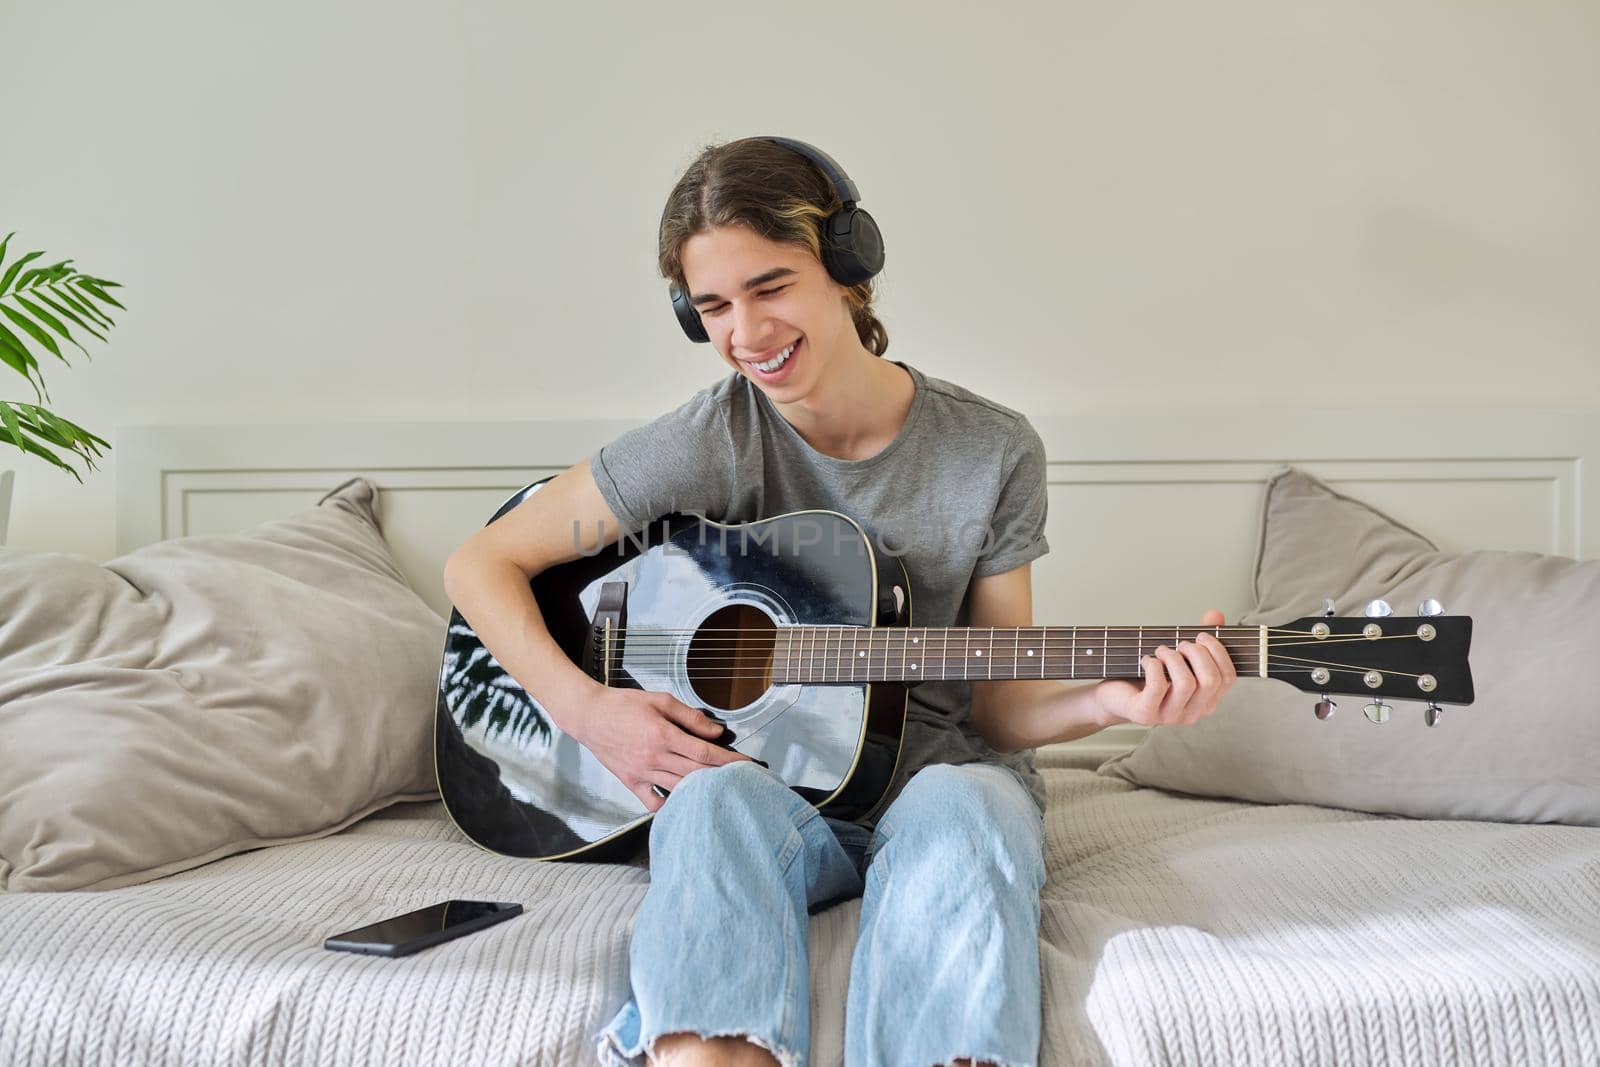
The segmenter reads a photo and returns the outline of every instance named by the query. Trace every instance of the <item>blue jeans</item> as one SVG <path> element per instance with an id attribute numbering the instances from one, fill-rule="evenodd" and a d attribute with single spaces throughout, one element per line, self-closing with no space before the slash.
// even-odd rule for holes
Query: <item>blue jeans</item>
<path id="1" fill-rule="evenodd" d="M 805 1065 L 810 1054 L 807 915 L 857 896 L 864 896 L 846 1003 L 845 1067 L 926 1067 L 968 1057 L 1014 1067 L 1037 1060 L 1041 1020 L 1038 924 L 1044 873 L 1041 814 L 1018 775 L 1001 765 L 931 765 L 918 770 L 872 830 L 824 816 L 776 776 L 753 762 L 739 762 L 689 773 L 658 811 L 650 829 L 651 882 L 636 918 L 630 949 L 632 997 L 596 1037 L 601 1063 L 642 1065 L 659 1035 L 688 1031 L 704 1037 L 736 1035 L 756 1042 L 788 1067 Z"/>

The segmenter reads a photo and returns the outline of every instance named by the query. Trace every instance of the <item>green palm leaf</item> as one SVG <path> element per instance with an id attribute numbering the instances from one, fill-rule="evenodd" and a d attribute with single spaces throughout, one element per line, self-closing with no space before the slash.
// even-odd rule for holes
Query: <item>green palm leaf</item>
<path id="1" fill-rule="evenodd" d="M 84 329 L 99 340 L 104 341 L 106 337 L 84 321 L 71 309 L 51 298 L 49 289 L 41 289 L 36 291 L 38 298 Z"/>
<path id="2" fill-rule="evenodd" d="M 62 322 L 39 305 L 24 298 L 19 294 L 15 296 L 16 301 L 36 319 L 52 329 L 71 342 L 83 352 L 86 358 L 90 358 L 88 351 L 79 344 Z"/>
<path id="3" fill-rule="evenodd" d="M 112 320 L 88 301 L 80 294 L 74 292 L 70 287 L 63 283 L 60 288 L 52 287 L 51 291 L 62 297 L 62 299 L 94 319 L 103 326 L 108 328 L 114 324 Z"/>
<path id="4" fill-rule="evenodd" d="M 71 259 L 23 270 L 45 253 L 32 251 L 6 264 L 6 254 L 13 231 L 0 240 L 0 362 L 24 376 L 39 401 L 48 403 L 49 397 L 37 357 L 30 349 L 31 342 L 70 366 L 57 337 L 73 345 L 88 358 L 93 358 L 71 331 L 69 321 L 103 342 L 106 338 L 100 331 L 116 324 L 96 303 L 127 310 L 107 289 L 120 288 L 120 283 L 83 273 L 74 268 Z M 0 400 L 0 440 L 64 469 L 81 483 L 83 479 L 65 457 L 74 455 L 83 460 L 88 470 L 95 470 L 95 459 L 112 446 L 104 439 L 36 404 Z"/>

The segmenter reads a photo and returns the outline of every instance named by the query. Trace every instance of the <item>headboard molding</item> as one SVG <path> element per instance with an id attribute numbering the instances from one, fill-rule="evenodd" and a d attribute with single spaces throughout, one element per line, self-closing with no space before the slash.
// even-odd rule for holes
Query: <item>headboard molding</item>
<path id="1" fill-rule="evenodd" d="M 1234 408 L 1197 410 L 1182 414 L 1106 413 L 1041 416 L 1032 420 L 1048 448 L 1051 552 L 1035 564 L 1035 620 L 1048 624 L 1168 622 L 1218 606 L 1232 619 L 1247 608 L 1263 480 L 1277 466 L 1290 462 L 1389 512 L 1449 549 L 1509 548 L 1591 558 L 1600 537 L 1600 412 L 1579 409 L 1506 411 L 1493 409 L 1260 411 Z M 448 610 L 440 576 L 445 557 L 517 488 L 580 461 L 640 420 L 531 420 L 518 422 L 392 422 L 251 426 L 132 426 L 117 431 L 118 551 L 164 538 L 237 529 L 308 506 L 335 484 L 360 473 L 379 486 L 386 534 L 418 592 L 441 612 Z"/>

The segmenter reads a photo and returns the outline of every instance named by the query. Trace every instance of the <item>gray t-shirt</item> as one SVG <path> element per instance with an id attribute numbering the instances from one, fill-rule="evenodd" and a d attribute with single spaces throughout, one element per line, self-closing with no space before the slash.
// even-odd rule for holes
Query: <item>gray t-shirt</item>
<path id="1" fill-rule="evenodd" d="M 695 394 L 680 407 L 618 437 L 591 458 L 590 467 L 602 496 L 628 532 L 638 531 L 668 512 L 696 512 L 718 522 L 747 522 L 799 510 L 824 508 L 845 514 L 864 526 L 876 552 L 899 556 L 910 578 L 913 626 L 968 626 L 967 592 L 972 578 L 1003 573 L 1046 553 L 1046 452 L 1037 433 L 1023 414 L 896 360 L 916 384 L 912 406 L 896 438 L 878 453 L 858 462 L 831 457 L 812 448 L 752 382 L 736 372 Z M 989 748 L 969 722 L 970 682 L 930 680 L 909 689 L 908 717 L 896 779 L 869 822 L 883 811 L 917 770 L 931 763 L 1001 762 L 1019 773 L 1042 812 L 1046 796 L 1030 750 L 1004 755 Z"/>

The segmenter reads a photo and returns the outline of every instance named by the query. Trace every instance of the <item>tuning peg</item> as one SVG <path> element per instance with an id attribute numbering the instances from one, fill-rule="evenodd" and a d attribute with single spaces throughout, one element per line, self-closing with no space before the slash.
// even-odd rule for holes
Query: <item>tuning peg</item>
<path id="1" fill-rule="evenodd" d="M 1314 705 L 1314 713 L 1318 720 L 1325 720 L 1332 716 L 1337 707 L 1336 703 L 1330 698 L 1329 694 L 1323 693 L 1320 700 Z"/>
<path id="2" fill-rule="evenodd" d="M 1388 721 L 1392 708 L 1380 699 L 1364 706 L 1364 713 L 1369 720 L 1375 724 L 1383 724 Z"/>
<path id="3" fill-rule="evenodd" d="M 1321 610 L 1324 617 L 1332 617 L 1335 613 L 1335 606 L 1334 601 L 1330 598 L 1323 598 Z"/>
<path id="4" fill-rule="evenodd" d="M 1427 598 L 1418 606 L 1418 616 L 1437 616 L 1444 614 L 1444 609 L 1441 603 L 1437 600 L 1432 598 Z"/>
<path id="5" fill-rule="evenodd" d="M 1438 704 L 1433 702 L 1429 702 L 1425 710 L 1425 724 L 1429 727 L 1434 727 L 1438 725 L 1442 715 L 1442 707 Z"/>
<path id="6" fill-rule="evenodd" d="M 1380 599 L 1376 599 L 1368 603 L 1364 611 L 1365 617 L 1374 618 L 1386 617 L 1392 614 L 1392 610 L 1386 601 Z"/>

